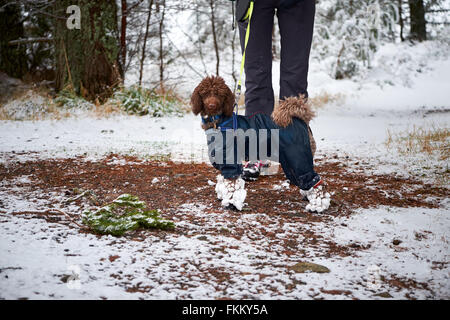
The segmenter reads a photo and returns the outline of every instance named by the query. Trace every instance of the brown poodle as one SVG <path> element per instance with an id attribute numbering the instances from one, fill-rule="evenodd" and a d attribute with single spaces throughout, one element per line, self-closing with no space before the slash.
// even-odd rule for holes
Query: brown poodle
<path id="1" fill-rule="evenodd" d="M 195 89 L 191 97 L 191 104 L 192 110 L 195 115 L 199 114 L 203 117 L 210 116 L 223 115 L 227 117 L 231 117 L 233 113 L 234 103 L 234 94 L 226 84 L 223 78 L 215 76 L 210 76 L 203 79 Z M 309 126 L 310 121 L 314 118 L 315 114 L 307 100 L 304 96 L 300 95 L 299 97 L 290 97 L 283 100 L 280 103 L 274 110 L 271 116 L 274 122 L 282 128 L 289 126 L 292 122 L 292 118 L 296 117 L 302 120 L 308 125 L 311 150 L 314 157 L 316 150 L 316 144 L 311 130 Z M 201 124 L 204 130 L 217 126 L 217 120 Z"/>
<path id="2" fill-rule="evenodd" d="M 246 134 L 247 130 L 255 130 L 258 146 L 262 139 L 266 139 L 266 143 L 278 145 L 278 159 L 288 180 L 293 184 L 299 187 L 303 194 L 310 202 L 306 210 L 321 212 L 330 206 L 330 195 L 322 191 L 321 178 L 314 170 L 313 158 L 316 147 L 309 123 L 315 115 L 304 96 L 285 98 L 273 112 L 271 116 L 264 114 L 257 114 L 250 116 L 241 116 L 233 113 L 234 103 L 234 95 L 222 78 L 212 76 L 203 79 L 194 91 L 191 97 L 192 110 L 195 115 L 202 114 L 202 126 L 207 136 L 209 154 L 212 165 L 222 173 L 217 177 L 216 192 L 218 199 L 222 200 L 222 205 L 226 207 L 230 205 L 241 211 L 246 197 L 245 183 L 242 179 L 242 160 L 250 158 L 249 154 L 250 147 L 245 147 L 245 155 L 233 157 L 231 162 L 223 161 L 223 159 L 228 159 L 229 153 L 239 149 L 238 138 L 228 139 L 228 135 L 231 131 L 237 137 L 242 133 Z M 263 131 L 269 131 L 276 130 L 275 136 L 270 135 L 262 136 L 258 135 Z M 258 160 L 265 160 L 258 157 L 267 157 L 257 152 Z M 224 157 L 215 158 L 223 152 Z M 231 141 L 231 145 L 227 142 Z"/>

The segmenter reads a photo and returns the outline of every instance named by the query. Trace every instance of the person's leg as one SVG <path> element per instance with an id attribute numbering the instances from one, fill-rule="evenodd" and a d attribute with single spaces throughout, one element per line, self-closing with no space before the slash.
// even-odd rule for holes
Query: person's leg
<path id="1" fill-rule="evenodd" d="M 272 36 L 275 8 L 277 0 L 260 0 L 255 1 L 253 14 L 251 20 L 251 24 L 250 35 L 247 47 L 245 65 L 245 74 L 246 78 L 245 85 L 245 100 L 246 108 L 245 115 L 251 115 L 257 113 L 271 114 L 274 107 L 274 95 L 272 85 Z M 242 50 L 244 50 L 244 46 L 247 23 L 239 23 L 240 38 Z"/>
<path id="2" fill-rule="evenodd" d="M 307 85 L 308 87 L 307 79 L 309 63 L 309 59 L 313 33 L 315 10 L 315 0 L 304 0 L 289 8 L 283 7 L 278 8 L 277 13 L 279 24 L 281 40 L 281 55 L 280 78 L 280 99 L 303 94 L 308 98 Z"/>

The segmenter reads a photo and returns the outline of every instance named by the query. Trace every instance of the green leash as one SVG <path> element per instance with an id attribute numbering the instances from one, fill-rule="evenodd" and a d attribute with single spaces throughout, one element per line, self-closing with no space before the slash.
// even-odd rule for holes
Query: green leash
<path id="1" fill-rule="evenodd" d="M 235 99 L 236 114 L 238 114 L 238 104 L 241 94 L 242 82 L 242 78 L 244 70 L 245 63 L 246 51 L 249 39 L 250 31 L 251 18 L 253 13 L 254 3 L 255 2 L 251 0 L 249 8 L 245 17 L 244 20 L 248 19 L 248 23 L 246 31 L 244 47 L 244 50 L 241 63 L 239 80 L 237 84 L 237 87 L 235 92 L 235 96 L 236 100 Z"/>

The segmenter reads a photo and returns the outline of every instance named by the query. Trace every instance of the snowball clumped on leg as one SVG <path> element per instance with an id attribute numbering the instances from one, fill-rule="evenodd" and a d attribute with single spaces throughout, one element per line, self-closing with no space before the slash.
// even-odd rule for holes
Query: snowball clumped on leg
<path id="1" fill-rule="evenodd" d="M 222 175 L 218 175 L 217 178 L 217 182 L 215 186 L 215 191 L 218 199 L 221 200 L 223 199 L 223 194 L 226 190 L 224 182 L 224 178 Z"/>
<path id="2" fill-rule="evenodd" d="M 218 199 L 222 201 L 223 206 L 233 205 L 238 211 L 242 210 L 247 193 L 245 189 L 245 181 L 240 177 L 234 180 L 225 179 L 222 175 L 217 175 L 217 183 L 215 189 Z"/>
<path id="3" fill-rule="evenodd" d="M 303 196 L 306 196 L 309 202 L 305 209 L 312 212 L 317 211 L 315 212 L 320 213 L 328 209 L 330 205 L 331 200 L 331 196 L 330 193 L 324 191 L 322 187 L 323 186 L 319 186 L 315 188 L 311 188 L 310 190 L 300 190 L 300 191 Z"/>

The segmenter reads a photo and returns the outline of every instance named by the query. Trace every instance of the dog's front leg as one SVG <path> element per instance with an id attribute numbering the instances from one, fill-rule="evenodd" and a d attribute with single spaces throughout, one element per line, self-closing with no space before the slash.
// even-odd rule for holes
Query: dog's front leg
<path id="1" fill-rule="evenodd" d="M 244 205 L 247 193 L 245 189 L 245 181 L 241 177 L 234 179 L 226 179 L 221 175 L 217 175 L 217 183 L 215 188 L 216 194 L 218 199 L 222 201 L 222 205 L 226 207 L 232 204 L 237 210 L 241 211 Z"/>

